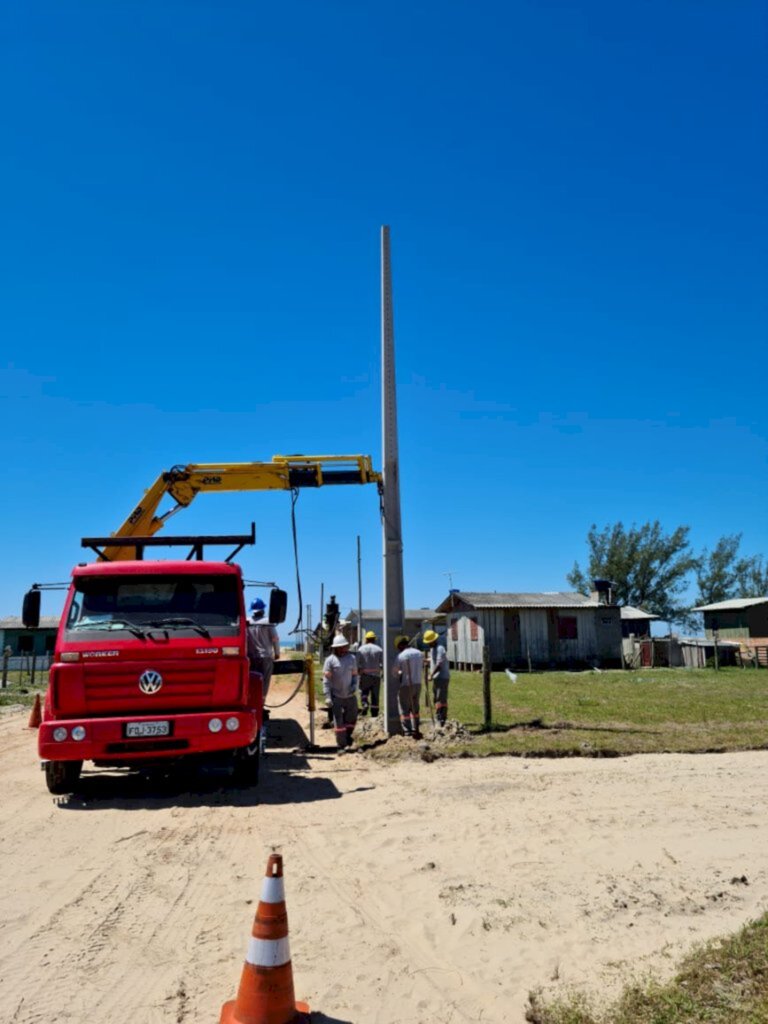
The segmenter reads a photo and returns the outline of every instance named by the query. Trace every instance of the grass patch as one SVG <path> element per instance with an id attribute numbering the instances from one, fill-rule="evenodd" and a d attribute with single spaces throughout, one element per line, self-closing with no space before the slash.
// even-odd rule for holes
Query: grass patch
<path id="1" fill-rule="evenodd" d="M 520 673 L 514 683 L 503 673 L 492 673 L 492 731 L 483 731 L 481 675 L 457 672 L 452 674 L 449 698 L 449 715 L 464 723 L 476 735 L 466 749 L 451 752 L 477 755 L 512 754 L 535 756 L 618 756 L 635 753 L 725 751 L 768 747 L 768 674 L 736 668 L 720 670 L 651 669 L 636 671 Z"/>
<path id="2" fill-rule="evenodd" d="M 9 673 L 8 684 L 5 688 L 0 687 L 0 707 L 15 705 L 22 705 L 26 707 L 31 707 L 37 694 L 44 695 L 47 684 L 47 672 L 41 675 L 40 680 L 36 679 L 34 688 L 31 686 L 28 677 L 19 680 L 20 673 Z"/>
<path id="3" fill-rule="evenodd" d="M 592 1008 L 586 996 L 548 1000 L 535 993 L 531 995 L 526 1020 L 533 1024 L 737 1024 L 768 1024 L 768 914 L 726 939 L 716 940 L 696 949 L 686 957 L 674 979 L 665 985 L 653 983 L 629 986 L 618 1000 L 608 1008 L 599 1010 Z"/>

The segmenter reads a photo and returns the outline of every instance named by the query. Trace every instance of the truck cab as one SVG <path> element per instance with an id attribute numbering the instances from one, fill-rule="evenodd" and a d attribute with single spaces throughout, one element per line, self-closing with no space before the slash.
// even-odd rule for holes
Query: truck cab
<path id="1" fill-rule="evenodd" d="M 230 756 L 238 778 L 249 783 L 258 781 L 259 739 L 263 711 L 261 674 L 252 670 L 248 660 L 243 578 L 240 567 L 225 561 L 99 561 L 74 568 L 58 632 L 37 744 L 51 793 L 68 793 L 76 785 L 84 760 L 103 766 L 145 766 L 198 755 Z M 282 590 L 270 610 L 276 616 L 285 603 Z M 32 615 L 25 606 L 25 619 Z"/>

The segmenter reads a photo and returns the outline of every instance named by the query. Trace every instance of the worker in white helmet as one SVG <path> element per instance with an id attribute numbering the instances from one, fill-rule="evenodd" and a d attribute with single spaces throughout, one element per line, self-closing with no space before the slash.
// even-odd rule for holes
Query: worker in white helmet
<path id="1" fill-rule="evenodd" d="M 357 694 L 358 682 L 358 669 L 356 656 L 349 651 L 349 641 L 342 635 L 337 635 L 331 645 L 331 652 L 325 661 L 323 671 L 323 687 L 326 703 L 332 710 L 338 752 L 344 752 L 351 746 L 353 733 L 358 714 Z"/>

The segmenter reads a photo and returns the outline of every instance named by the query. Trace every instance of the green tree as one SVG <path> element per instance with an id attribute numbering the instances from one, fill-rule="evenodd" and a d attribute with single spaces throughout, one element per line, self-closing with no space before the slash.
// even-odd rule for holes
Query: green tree
<path id="1" fill-rule="evenodd" d="M 592 589 L 592 580 L 596 578 L 611 579 L 615 584 L 616 603 L 638 606 L 669 621 L 682 621 L 686 615 L 679 599 L 688 586 L 688 577 L 697 568 L 698 562 L 690 550 L 689 526 L 680 526 L 667 535 L 657 520 L 626 529 L 621 521 L 600 530 L 593 524 L 587 537 L 589 559 L 586 572 L 576 563 L 566 579 L 574 588 L 587 595 Z"/>
<path id="2" fill-rule="evenodd" d="M 704 605 L 715 603 L 737 596 L 740 579 L 748 570 L 748 559 L 738 559 L 738 551 L 741 541 L 741 534 L 722 536 L 711 551 L 705 548 L 700 557 L 696 572 L 698 594 L 695 604 Z"/>
<path id="3" fill-rule="evenodd" d="M 735 596 L 744 598 L 753 597 L 763 597 L 768 596 L 768 563 L 764 562 L 762 556 L 756 555 L 744 559 L 738 571 L 738 588 Z"/>
<path id="4" fill-rule="evenodd" d="M 699 593 L 696 604 L 710 604 L 733 598 L 761 597 L 768 595 L 768 565 L 764 565 L 762 556 L 738 556 L 742 534 L 722 536 L 712 550 L 703 549 L 696 572 Z"/>

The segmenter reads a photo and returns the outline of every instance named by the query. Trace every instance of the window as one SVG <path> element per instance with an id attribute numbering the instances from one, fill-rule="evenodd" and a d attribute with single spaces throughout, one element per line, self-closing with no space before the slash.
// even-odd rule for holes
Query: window
<path id="1" fill-rule="evenodd" d="M 478 624 L 476 618 L 470 618 L 470 641 L 478 641 Z"/>
<path id="2" fill-rule="evenodd" d="M 563 640 L 573 640 L 578 638 L 577 619 L 575 616 L 558 616 L 558 639 Z"/>
<path id="3" fill-rule="evenodd" d="M 17 649 L 19 654 L 31 654 L 33 651 L 33 636 L 28 634 L 23 634 L 18 637 L 18 647 Z"/>

